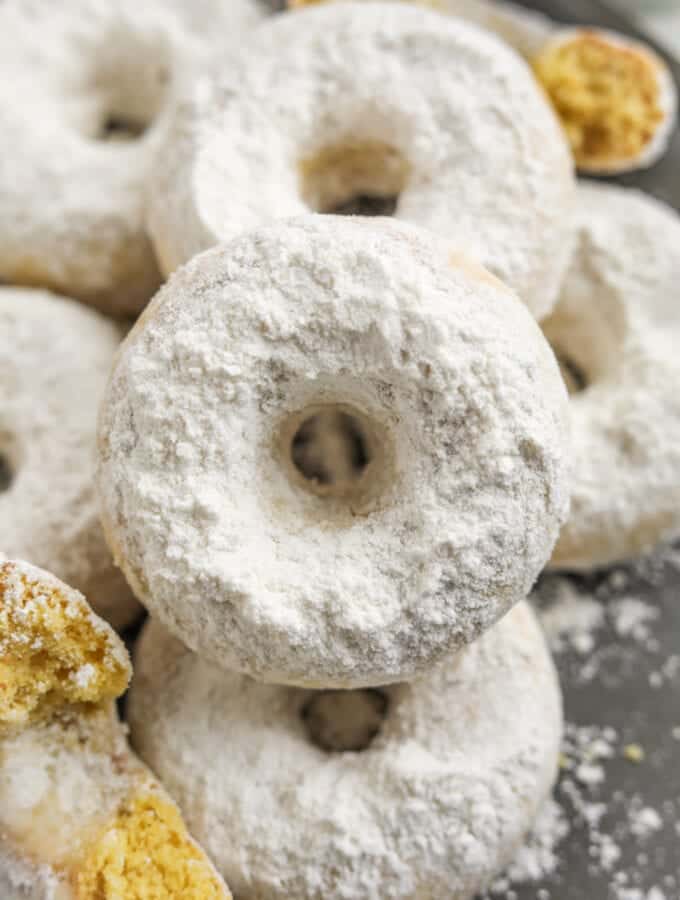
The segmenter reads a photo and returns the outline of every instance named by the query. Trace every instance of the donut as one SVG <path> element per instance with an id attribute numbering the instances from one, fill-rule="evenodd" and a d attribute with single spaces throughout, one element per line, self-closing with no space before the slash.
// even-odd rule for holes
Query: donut
<path id="1" fill-rule="evenodd" d="M 525 63 L 497 38 L 466 23 L 403 3 L 330 4 L 271 18 L 254 31 L 239 60 L 211 81 L 201 81 L 193 96 L 178 107 L 152 179 L 147 208 L 148 225 L 163 270 L 168 273 L 200 251 L 269 220 L 310 211 L 326 213 L 344 209 L 358 196 L 380 199 L 395 217 L 435 231 L 509 284 L 540 319 L 553 305 L 569 251 L 574 184 L 570 154 L 556 119 Z"/>
<path id="2" fill-rule="evenodd" d="M 140 610 L 121 572 L 115 567 L 101 528 L 94 482 L 97 409 L 122 334 L 119 328 L 96 312 L 70 300 L 35 289 L 0 287 L 0 548 L 7 556 L 27 557 L 96 597 L 96 610 L 118 628 L 130 623 Z"/>
<path id="3" fill-rule="evenodd" d="M 583 183 L 578 188 L 577 244 L 556 309 L 542 327 L 562 363 L 571 389 L 570 406 L 573 464 L 571 513 L 556 545 L 551 564 L 555 568 L 590 569 L 643 553 L 660 541 L 680 533 L 680 400 L 676 387 L 680 381 L 680 367 L 675 336 L 679 325 L 678 290 L 680 283 L 680 218 L 676 212 L 649 196 L 631 189 Z"/>
<path id="4" fill-rule="evenodd" d="M 161 278 L 143 220 L 143 190 L 163 133 L 164 110 L 170 96 L 190 73 L 219 49 L 222 55 L 259 17 L 253 0 L 199 0 L 153 0 L 143 3 L 127 0 L 4 0 L 0 4 L 0 55 L 3 61 L 3 78 L 0 84 L 0 113 L 5 151 L 0 169 L 0 281 L 47 288 L 81 299 L 112 315 L 136 315 L 157 288 Z"/>
<path id="5" fill-rule="evenodd" d="M 144 629 L 135 657 L 136 673 L 129 700 L 130 738 L 143 759 L 159 774 L 200 841 L 240 900 L 330 897 L 401 900 L 423 897 L 471 898 L 508 864 L 551 788 L 556 772 L 561 730 L 561 698 L 553 665 L 534 615 L 523 601 L 481 638 L 423 679 L 391 686 L 347 691 L 317 691 L 257 683 L 246 676 L 221 671 L 171 637 L 153 618 Z"/>
<path id="6" fill-rule="evenodd" d="M 617 33 L 591 28 L 559 29 L 532 61 L 536 76 L 545 89 L 565 128 L 578 168 L 583 172 L 612 174 L 650 166 L 666 151 L 676 122 L 677 92 L 668 65 L 648 46 Z"/>
<path id="7" fill-rule="evenodd" d="M 149 770 L 128 749 L 125 727 L 118 721 L 113 700 L 126 689 L 131 673 L 127 650 L 109 626 L 95 616 L 83 596 L 49 574 L 22 561 L 12 560 L 0 564 L 0 889 L 3 900 L 136 900 L 186 897 L 195 900 L 231 900 L 228 890 L 208 859 L 188 833 L 177 808 Z"/>
<path id="8" fill-rule="evenodd" d="M 527 309 L 502 283 L 426 232 L 393 220 L 309 215 L 271 223 L 200 255 L 172 276 L 121 347 L 100 412 L 98 482 L 104 528 L 113 552 L 138 597 L 177 635 L 218 664 L 263 680 L 315 687 L 360 687 L 412 678 L 478 635 L 527 593 L 550 553 L 568 506 L 568 463 L 565 445 L 567 398 L 553 354 Z"/>

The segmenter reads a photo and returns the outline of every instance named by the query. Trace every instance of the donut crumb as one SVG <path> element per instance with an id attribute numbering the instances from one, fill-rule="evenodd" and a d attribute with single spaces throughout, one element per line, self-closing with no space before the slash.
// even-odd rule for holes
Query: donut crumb
<path id="1" fill-rule="evenodd" d="M 83 597 L 77 591 L 70 591 L 56 580 L 24 564 L 9 561 L 0 565 L 0 724 L 21 724 L 65 703 L 96 703 L 119 696 L 126 689 L 130 675 L 130 664 L 124 647 L 111 629 L 94 616 Z"/>
<path id="2" fill-rule="evenodd" d="M 593 31 L 580 31 L 570 40 L 550 45 L 535 58 L 533 65 L 536 76 L 548 94 L 564 127 L 577 164 L 585 167 L 605 165 L 623 160 L 637 160 L 652 140 L 664 117 L 661 100 L 658 65 L 651 56 L 632 46 L 619 43 Z"/>
<path id="3" fill-rule="evenodd" d="M 337 409 L 319 411 L 303 421 L 292 439 L 291 456 L 294 464 L 303 477 L 319 485 L 327 485 L 342 490 L 360 477 L 370 461 L 370 452 L 361 425 L 357 419 L 348 413 Z"/>
<path id="4" fill-rule="evenodd" d="M 148 793 L 133 798 L 122 806 L 115 819 L 93 845 L 76 877 L 75 891 L 77 900 L 102 900 L 106 898 L 128 898 L 136 900 L 159 900 L 163 898 L 186 898 L 190 900 L 212 900 L 229 897 L 204 855 L 191 840 L 176 808 L 156 794 Z"/>

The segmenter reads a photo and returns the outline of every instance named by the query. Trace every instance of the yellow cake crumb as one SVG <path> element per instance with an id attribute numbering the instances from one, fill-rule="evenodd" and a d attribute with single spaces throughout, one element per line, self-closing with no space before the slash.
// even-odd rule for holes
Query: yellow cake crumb
<path id="1" fill-rule="evenodd" d="M 643 747 L 635 743 L 625 745 L 623 752 L 624 757 L 629 761 L 633 763 L 640 763 L 644 761 L 645 753 Z"/>
<path id="2" fill-rule="evenodd" d="M 652 56 L 634 47 L 618 43 L 594 31 L 579 31 L 570 39 L 549 44 L 534 60 L 533 66 L 536 76 L 546 91 L 564 127 L 577 164 L 584 168 L 596 168 L 623 161 L 635 161 L 650 143 L 664 118 L 658 65 Z"/>
<path id="3" fill-rule="evenodd" d="M 8 561 L 0 565 L 0 724 L 20 724 L 64 703 L 98 703 L 118 696 L 126 689 L 130 676 L 130 662 L 123 644 L 109 627 L 95 616 L 82 596 L 45 572 L 23 563 Z"/>
<path id="4" fill-rule="evenodd" d="M 97 840 L 76 876 L 74 889 L 77 900 L 178 900 L 229 900 L 230 896 L 203 853 L 189 837 L 183 822 L 176 808 L 157 794 L 147 793 L 133 798 L 119 810 L 116 819 Z"/>

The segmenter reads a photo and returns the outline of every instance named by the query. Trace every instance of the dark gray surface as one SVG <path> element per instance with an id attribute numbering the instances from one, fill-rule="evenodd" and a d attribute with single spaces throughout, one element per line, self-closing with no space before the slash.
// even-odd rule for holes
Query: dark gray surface
<path id="1" fill-rule="evenodd" d="M 622 855 L 607 874 L 592 856 L 592 836 L 565 794 L 564 784 L 573 774 L 564 775 L 556 793 L 561 806 L 570 816 L 571 832 L 559 847 L 560 864 L 554 875 L 532 884 L 515 885 L 501 896 L 530 900 L 618 900 L 626 894 L 614 884 L 614 873 L 626 872 L 630 888 L 638 888 L 645 899 L 653 886 L 660 889 L 665 900 L 680 899 L 680 832 L 677 827 L 680 810 L 680 673 L 663 680 L 662 686 L 652 686 L 659 670 L 671 655 L 680 653 L 680 578 L 677 566 L 662 563 L 649 567 L 648 578 L 634 573 L 622 593 L 636 596 L 658 607 L 660 617 L 652 625 L 651 642 L 625 640 L 611 628 L 605 630 L 596 642 L 599 676 L 584 682 L 582 678 L 583 657 L 572 651 L 556 656 L 563 685 L 566 721 L 582 726 L 612 727 L 616 729 L 615 756 L 605 762 L 606 778 L 601 787 L 593 789 L 589 800 L 605 802 L 607 809 L 601 831 L 614 835 Z M 593 25 L 615 29 L 655 44 L 620 15 L 601 4 L 587 0 L 547 0 L 523 3 L 564 23 Z M 669 153 L 652 168 L 609 180 L 647 191 L 680 209 L 680 130 L 676 127 Z M 638 801 L 659 811 L 664 821 L 663 827 L 647 840 L 635 838 L 627 827 L 631 806 Z M 642 745 L 646 758 L 638 764 L 628 761 L 621 752 L 628 742 Z M 589 579 L 574 579 L 574 585 L 591 593 L 609 574 L 602 573 Z M 656 46 L 668 61 L 679 85 L 680 67 Z M 602 603 L 616 602 L 614 596 Z"/>

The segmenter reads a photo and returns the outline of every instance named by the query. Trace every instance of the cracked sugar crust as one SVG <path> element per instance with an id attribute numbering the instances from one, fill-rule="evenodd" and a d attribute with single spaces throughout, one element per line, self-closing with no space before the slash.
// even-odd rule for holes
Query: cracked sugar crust
<path id="1" fill-rule="evenodd" d="M 132 670 L 125 647 L 109 626 L 97 618 L 81 595 L 48 573 L 20 561 L 6 560 L 0 566 L 0 884 L 3 900 L 99 900 L 111 898 L 136 899 L 190 897 L 194 900 L 229 900 L 230 895 L 215 870 L 187 832 L 178 811 L 161 786 L 127 746 L 126 727 L 119 723 L 112 700 L 125 690 Z"/>
<path id="2" fill-rule="evenodd" d="M 91 597 L 95 610 L 117 627 L 125 626 L 139 613 L 139 606 L 120 571 L 115 567 L 101 529 L 94 486 L 94 461 L 97 409 L 121 336 L 119 327 L 73 301 L 43 291 L 0 286 L 0 550 L 7 556 L 25 559 L 55 574 Z"/>
<path id="3" fill-rule="evenodd" d="M 403 680 L 428 671 L 442 657 L 475 638 L 527 592 L 549 556 L 568 505 L 567 398 L 552 352 L 525 307 L 497 280 L 425 232 L 392 220 L 308 216 L 270 225 L 199 256 L 172 277 L 123 344 L 101 409 L 98 479 L 105 528 L 113 552 L 140 598 L 176 635 L 220 665 L 266 680 L 310 686 L 359 686 Z M 333 468 L 338 436 L 323 425 L 350 420 L 351 471 Z M 329 475 L 308 470 L 310 450 L 331 446 Z"/>
<path id="4" fill-rule="evenodd" d="M 458 19 L 401 3 L 330 4 L 271 18 L 254 31 L 238 62 L 197 86 L 192 98 L 178 105 L 148 193 L 148 223 L 163 270 L 169 273 L 196 253 L 269 220 L 312 211 L 327 212 L 356 193 L 398 195 L 395 217 L 427 228 L 454 243 L 512 286 L 538 319 L 550 312 L 569 254 L 574 183 L 571 156 L 556 118 L 525 62 L 498 38 Z M 321 191 L 309 183 L 309 166 L 330 157 L 333 163 L 320 181 Z M 377 147 L 384 150 L 356 166 L 357 149 Z M 392 171 L 384 157 L 400 163 Z"/>
<path id="5" fill-rule="evenodd" d="M 0 175 L 0 279 L 12 283 L 44 287 L 76 297 L 116 317 L 138 314 L 162 280 L 143 221 L 143 190 L 165 129 L 165 113 L 170 96 L 219 50 L 221 60 L 261 17 L 250 0 L 147 0 L 143 4 L 130 0 L 4 0 L 0 5 L 0 49 L 4 76 L 0 85 L 0 110 L 5 148 Z"/>
<path id="6" fill-rule="evenodd" d="M 554 313 L 542 325 L 554 348 L 573 360 L 585 375 L 585 389 L 570 396 L 573 469 L 571 514 L 560 535 L 551 562 L 552 567 L 582 569 L 605 565 L 648 551 L 657 543 L 680 533 L 680 400 L 677 389 L 680 377 L 676 336 L 679 319 L 678 290 L 680 283 L 680 218 L 673 209 L 635 190 L 583 183 L 579 186 L 576 248 Z"/>
<path id="7" fill-rule="evenodd" d="M 263 685 L 233 673 L 223 672 L 167 634 L 155 619 L 147 625 L 137 649 L 129 709 L 133 744 L 176 798 L 189 823 L 240 900 L 332 897 L 341 900 L 411 900 L 417 896 L 469 900 L 506 866 L 523 839 L 555 778 L 562 721 L 561 699 L 554 667 L 533 613 L 524 601 L 475 642 L 422 679 L 371 691 L 342 692 L 346 717 L 351 699 L 382 693 L 386 710 L 382 725 L 369 747 L 359 752 L 327 752 L 310 741 L 305 725 L 305 709 L 320 693 L 274 685 Z"/>

